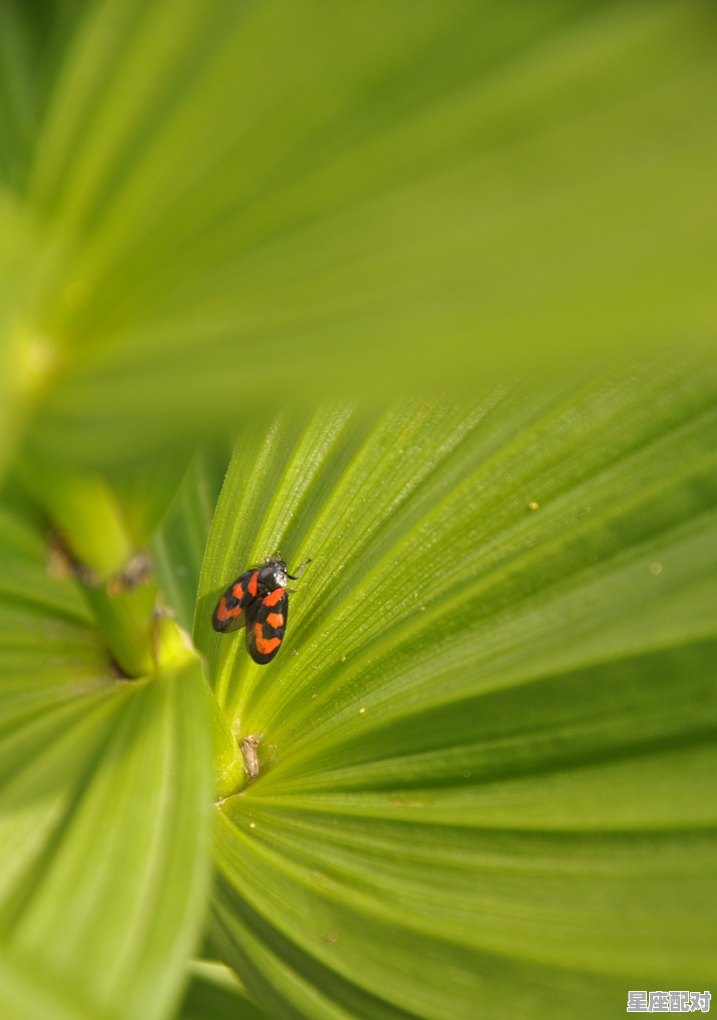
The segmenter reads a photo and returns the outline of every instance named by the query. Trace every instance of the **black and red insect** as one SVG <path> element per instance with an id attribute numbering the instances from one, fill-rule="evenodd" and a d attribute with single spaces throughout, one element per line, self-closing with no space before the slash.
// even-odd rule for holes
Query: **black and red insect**
<path id="1" fill-rule="evenodd" d="M 251 569 L 240 575 L 222 595 L 213 612 L 212 623 L 215 630 L 224 633 L 246 627 L 246 646 L 250 656 L 257 664 L 266 664 L 275 657 L 283 641 L 288 615 L 289 592 L 288 581 L 298 579 L 310 560 L 306 560 L 298 569 L 296 575 L 289 574 L 284 559 L 275 557 L 267 559 L 263 565 Z"/>

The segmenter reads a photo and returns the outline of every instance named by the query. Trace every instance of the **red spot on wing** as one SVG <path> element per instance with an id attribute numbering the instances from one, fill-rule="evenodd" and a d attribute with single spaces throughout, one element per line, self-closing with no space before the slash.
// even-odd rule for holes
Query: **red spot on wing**
<path id="1" fill-rule="evenodd" d="M 252 597 L 256 597 L 258 589 L 258 571 L 254 570 L 251 574 L 247 586 L 249 593 Z"/>
<path id="2" fill-rule="evenodd" d="M 228 608 L 226 601 L 226 597 L 223 595 L 218 604 L 216 611 L 216 618 L 221 622 L 225 622 L 239 616 L 243 610 L 240 604 L 238 604 L 232 608 Z"/>
<path id="3" fill-rule="evenodd" d="M 262 599 L 262 604 L 267 607 L 275 607 L 285 596 L 286 592 L 286 588 L 276 588 Z"/>
<path id="4" fill-rule="evenodd" d="M 281 643 L 281 638 L 277 637 L 267 638 L 263 637 L 262 623 L 256 623 L 253 629 L 254 640 L 257 651 L 263 655 L 267 655 L 278 649 Z"/>
<path id="5" fill-rule="evenodd" d="M 272 627 L 277 629 L 283 627 L 284 623 L 284 615 L 281 613 L 275 613 L 267 614 L 265 622 Z"/>
<path id="6" fill-rule="evenodd" d="M 241 601 L 244 596 L 244 592 L 243 585 L 237 582 L 233 585 L 232 590 L 232 594 L 237 600 Z"/>

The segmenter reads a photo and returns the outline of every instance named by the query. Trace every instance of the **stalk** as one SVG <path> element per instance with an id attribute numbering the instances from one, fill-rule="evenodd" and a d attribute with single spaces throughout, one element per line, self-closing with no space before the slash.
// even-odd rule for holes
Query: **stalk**
<path id="1" fill-rule="evenodd" d="M 163 615 L 158 603 L 158 591 L 149 557 L 135 548 L 114 493 L 104 479 L 96 475 L 66 473 L 38 464 L 26 465 L 22 480 L 47 513 L 106 642 L 112 659 L 123 675 L 129 678 L 144 676 L 175 658 L 183 644 L 177 624 Z"/>

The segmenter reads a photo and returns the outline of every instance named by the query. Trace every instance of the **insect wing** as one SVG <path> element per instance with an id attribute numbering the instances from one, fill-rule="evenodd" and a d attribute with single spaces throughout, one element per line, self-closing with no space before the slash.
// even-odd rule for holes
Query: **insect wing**
<path id="1" fill-rule="evenodd" d="M 272 660 L 280 648 L 284 636 L 288 614 L 288 593 L 286 588 L 276 588 L 263 597 L 252 602 L 246 608 L 247 631 L 246 636 L 246 647 L 252 659 L 259 664 L 266 664 Z"/>
<path id="2" fill-rule="evenodd" d="M 212 621 L 213 626 L 216 631 L 225 632 L 236 630 L 246 625 L 247 621 L 247 610 L 250 605 L 257 601 L 258 581 L 258 571 L 253 569 L 239 576 L 222 595 L 214 610 Z"/>

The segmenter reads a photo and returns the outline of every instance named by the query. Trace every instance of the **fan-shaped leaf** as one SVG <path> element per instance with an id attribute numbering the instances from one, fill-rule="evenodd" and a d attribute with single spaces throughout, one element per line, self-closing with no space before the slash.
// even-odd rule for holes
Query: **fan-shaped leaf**
<path id="1" fill-rule="evenodd" d="M 717 586 L 717 379 L 706 363 L 645 368 L 580 390 L 539 394 L 520 386 L 467 406 L 442 401 L 394 407 L 376 420 L 348 408 L 323 410 L 304 422 L 282 415 L 265 434 L 248 430 L 237 446 L 212 526 L 201 583 L 195 632 L 236 735 L 257 735 L 260 776 L 217 808 L 216 849 L 219 874 L 212 929 L 216 944 L 270 1016 L 343 1017 L 564 1017 L 601 1016 L 623 1009 L 630 987 L 706 987 L 716 946 L 710 920 L 717 822 L 713 792 L 717 703 L 714 694 Z M 291 565 L 308 555 L 315 557 L 293 596 L 285 645 L 269 667 L 254 666 L 243 649 L 243 634 L 215 635 L 209 625 L 212 603 L 235 575 L 279 546 Z"/>

